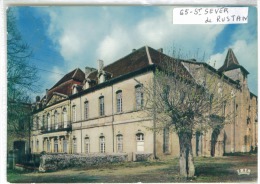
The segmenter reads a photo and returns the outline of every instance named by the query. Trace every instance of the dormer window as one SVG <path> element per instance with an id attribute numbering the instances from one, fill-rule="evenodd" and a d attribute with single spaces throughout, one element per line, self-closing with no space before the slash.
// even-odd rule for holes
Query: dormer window
<path id="1" fill-rule="evenodd" d="M 76 94 L 77 93 L 77 89 L 76 85 L 74 85 L 72 90 L 72 94 Z"/>
<path id="2" fill-rule="evenodd" d="M 90 81 L 86 80 L 85 85 L 85 89 L 88 89 L 90 87 L 89 82 Z"/>
<path id="3" fill-rule="evenodd" d="M 105 75 L 102 73 L 99 78 L 99 83 L 101 83 L 105 82 Z"/>

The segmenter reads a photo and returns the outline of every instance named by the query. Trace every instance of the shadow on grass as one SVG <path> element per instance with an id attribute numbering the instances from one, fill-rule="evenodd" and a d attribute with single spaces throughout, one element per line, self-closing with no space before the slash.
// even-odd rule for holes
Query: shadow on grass
<path id="1" fill-rule="evenodd" d="M 63 175 L 56 175 L 47 177 L 46 178 L 45 173 L 41 173 L 25 172 L 13 170 L 8 170 L 7 175 L 7 181 L 11 183 L 75 183 L 79 182 L 92 183 L 99 182 L 102 178 L 95 176 L 82 175 L 80 172 L 78 175 L 69 175 L 69 174 L 65 176 Z M 25 175 L 28 174 L 30 175 Z"/>

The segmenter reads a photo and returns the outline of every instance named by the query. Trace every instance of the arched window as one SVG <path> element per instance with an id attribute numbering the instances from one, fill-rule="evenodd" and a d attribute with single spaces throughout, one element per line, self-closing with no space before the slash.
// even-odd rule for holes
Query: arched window
<path id="1" fill-rule="evenodd" d="M 73 85 L 72 94 L 76 94 L 77 93 L 77 89 L 76 84 L 74 87 Z"/>
<path id="2" fill-rule="evenodd" d="M 164 153 L 169 153 L 169 128 L 164 128 L 163 133 L 163 149 Z"/>
<path id="3" fill-rule="evenodd" d="M 39 152 L 39 140 L 37 138 L 36 145 L 36 151 Z"/>
<path id="4" fill-rule="evenodd" d="M 66 128 L 67 128 L 68 119 L 67 118 L 67 112 L 66 108 L 64 108 L 62 114 L 63 112 L 63 127 Z"/>
<path id="5" fill-rule="evenodd" d="M 47 121 L 48 131 L 52 130 L 51 129 L 51 118 L 49 112 L 47 115 Z"/>
<path id="6" fill-rule="evenodd" d="M 40 128 L 46 128 L 45 121 L 45 115 L 43 115 L 42 118 L 42 127 Z"/>
<path id="7" fill-rule="evenodd" d="M 119 152 L 123 152 L 123 135 L 119 134 L 118 136 L 117 134 L 117 151 Z"/>
<path id="8" fill-rule="evenodd" d="M 58 112 L 56 110 L 54 113 L 54 125 L 55 129 L 58 129 Z"/>
<path id="9" fill-rule="evenodd" d="M 67 141 L 64 137 L 63 142 L 63 152 L 66 153 L 67 153 Z"/>
<path id="10" fill-rule="evenodd" d="M 54 152 L 57 153 L 58 151 L 58 139 L 55 139 L 54 142 Z"/>
<path id="11" fill-rule="evenodd" d="M 50 152 L 50 141 L 51 140 L 47 139 L 47 152 Z"/>
<path id="12" fill-rule="evenodd" d="M 87 101 L 85 101 L 84 106 L 84 112 L 85 120 L 87 120 L 89 115 L 88 113 L 89 111 L 89 102 Z"/>
<path id="13" fill-rule="evenodd" d="M 137 152 L 143 152 L 144 150 L 144 134 L 142 133 L 138 133 L 136 134 L 137 148 Z"/>
<path id="14" fill-rule="evenodd" d="M 76 122 L 76 105 L 73 105 L 72 108 L 72 121 L 75 122 Z"/>
<path id="15" fill-rule="evenodd" d="M 73 153 L 77 153 L 77 140 L 74 136 L 73 141 Z"/>
<path id="16" fill-rule="evenodd" d="M 142 108 L 143 108 L 144 103 L 143 96 L 143 89 L 142 85 L 138 85 L 135 87 L 136 101 L 136 109 L 138 110 Z"/>
<path id="17" fill-rule="evenodd" d="M 100 138 L 100 153 L 105 153 L 105 138 L 106 137 L 102 136 Z"/>
<path id="18" fill-rule="evenodd" d="M 90 141 L 89 137 L 85 137 L 85 153 L 89 153 L 90 151 Z"/>
<path id="19" fill-rule="evenodd" d="M 105 115 L 104 110 L 104 96 L 100 96 L 102 97 L 99 97 L 99 108 L 100 116 L 104 116 Z"/>
<path id="20" fill-rule="evenodd" d="M 144 134 L 142 133 L 137 133 L 136 136 L 137 141 L 144 141 Z"/>
<path id="21" fill-rule="evenodd" d="M 34 148 L 33 139 L 31 142 L 31 152 L 33 153 L 34 152 Z"/>
<path id="22" fill-rule="evenodd" d="M 118 113 L 122 112 L 122 90 L 120 90 L 116 92 L 116 98 L 117 104 L 116 102 L 117 106 L 117 111 Z"/>
<path id="23" fill-rule="evenodd" d="M 36 115 L 34 125 L 34 129 L 37 130 L 39 129 L 39 117 L 37 116 Z"/>

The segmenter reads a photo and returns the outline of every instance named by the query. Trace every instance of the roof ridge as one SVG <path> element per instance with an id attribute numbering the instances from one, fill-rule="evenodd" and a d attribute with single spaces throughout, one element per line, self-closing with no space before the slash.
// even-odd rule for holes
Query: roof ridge
<path id="1" fill-rule="evenodd" d="M 75 76 L 79 68 L 76 68 L 74 73 L 71 78 L 73 79 Z"/>
<path id="2" fill-rule="evenodd" d="M 145 47 L 146 48 L 146 52 L 149 63 L 149 65 L 152 65 L 153 64 L 149 51 L 147 44 Z"/>

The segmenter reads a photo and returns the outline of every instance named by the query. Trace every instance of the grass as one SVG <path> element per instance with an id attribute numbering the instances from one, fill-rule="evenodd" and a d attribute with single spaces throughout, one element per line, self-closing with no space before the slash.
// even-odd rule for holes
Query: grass
<path id="1" fill-rule="evenodd" d="M 240 156 L 228 156 L 217 158 L 207 158 L 203 157 L 195 158 L 196 174 L 195 172 L 196 177 L 188 180 L 180 178 L 178 174 L 179 170 L 178 163 L 178 159 L 172 159 L 155 161 L 145 162 L 134 162 L 120 163 L 96 167 L 86 168 L 76 168 L 53 172 L 46 173 L 30 172 L 23 172 L 8 170 L 7 178 L 9 182 L 16 183 L 78 183 L 134 183 L 141 182 L 145 183 L 176 182 L 201 182 L 199 183 L 208 182 L 257 182 L 257 155 L 242 155 Z M 251 170 L 251 175 L 238 175 L 236 169 L 246 168 Z"/>

